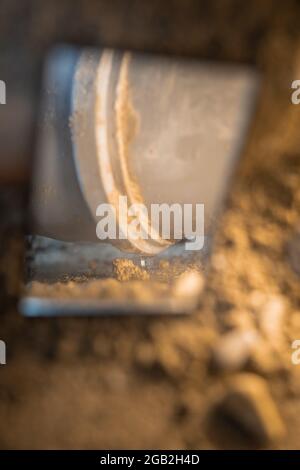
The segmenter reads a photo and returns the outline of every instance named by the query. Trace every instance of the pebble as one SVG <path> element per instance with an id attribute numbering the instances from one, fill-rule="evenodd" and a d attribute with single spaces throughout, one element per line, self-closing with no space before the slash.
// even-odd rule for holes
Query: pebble
<path id="1" fill-rule="evenodd" d="M 204 287 L 204 278 L 198 271 L 192 270 L 193 271 L 188 271 L 179 276 L 179 277 L 175 282 L 173 288 L 173 295 L 180 301 L 184 302 L 187 308 L 196 308 L 199 299 Z"/>
<path id="2" fill-rule="evenodd" d="M 221 409 L 238 424 L 241 428 L 255 439 L 259 444 L 271 443 L 276 442 L 285 435 L 285 426 L 280 416 L 276 405 L 270 393 L 267 383 L 263 378 L 251 373 L 240 373 L 228 380 L 227 387 L 221 402 Z"/>
<path id="3" fill-rule="evenodd" d="M 286 309 L 286 303 L 284 299 L 280 296 L 273 296 L 269 298 L 263 307 L 259 315 L 259 326 L 261 331 L 269 342 L 277 349 L 282 345 L 284 338 L 284 324 Z"/>
<path id="4" fill-rule="evenodd" d="M 222 336 L 218 341 L 213 350 L 213 362 L 220 369 L 228 371 L 236 371 L 241 369 L 246 363 L 259 340 L 259 334 L 253 329 L 244 330 L 236 329 Z"/>

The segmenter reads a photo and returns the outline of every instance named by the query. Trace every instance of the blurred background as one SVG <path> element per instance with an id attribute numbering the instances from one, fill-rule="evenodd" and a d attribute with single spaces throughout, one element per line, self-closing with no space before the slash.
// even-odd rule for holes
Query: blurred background
<path id="1" fill-rule="evenodd" d="M 170 448 L 300 448 L 300 387 L 299 366 L 292 362 L 292 342 L 300 338 L 300 176 L 299 131 L 300 107 L 291 103 L 291 82 L 300 78 L 300 45 L 299 38 L 300 4 L 296 1 L 277 2 L 271 0 L 244 2 L 227 0 L 206 2 L 193 0 L 151 1 L 2 1 L 0 5 L 0 78 L 7 83 L 7 104 L 0 107 L 1 154 L 0 159 L 0 338 L 7 343 L 7 364 L 0 368 L 0 445 L 1 449 L 24 448 L 107 448 Z M 49 47 L 59 42 L 113 47 L 254 65 L 262 75 L 261 91 L 255 117 L 220 221 L 199 307 L 192 316 L 175 318 L 159 317 L 26 319 L 17 312 L 25 269 L 25 241 L 27 205 L 30 184 L 42 62 Z"/>

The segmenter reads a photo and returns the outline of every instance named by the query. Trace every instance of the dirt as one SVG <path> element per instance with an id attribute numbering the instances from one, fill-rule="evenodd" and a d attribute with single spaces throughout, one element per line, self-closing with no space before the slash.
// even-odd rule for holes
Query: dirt
<path id="1" fill-rule="evenodd" d="M 200 295 L 204 286 L 204 275 L 198 270 L 192 269 L 190 265 L 184 268 L 181 262 L 182 269 L 180 275 L 176 268 L 171 269 L 168 261 L 159 263 L 158 273 L 162 275 L 163 271 L 162 267 L 165 268 L 165 282 L 155 280 L 159 277 L 156 271 L 148 272 L 129 259 L 116 258 L 112 262 L 114 269 L 114 278 L 92 278 L 87 275 L 75 277 L 71 280 L 67 277 L 63 280 L 58 280 L 52 283 L 35 280 L 28 281 L 23 288 L 24 297 L 44 299 L 67 300 L 72 302 L 77 300 L 84 301 L 87 306 L 91 300 L 97 300 L 104 311 L 103 301 L 109 300 L 120 313 L 120 308 L 128 303 L 135 306 L 141 313 L 145 307 L 149 307 L 155 312 L 161 313 L 163 309 L 166 313 L 173 314 L 177 312 L 184 313 L 189 313 L 194 311 L 198 304 Z M 29 252 L 34 253 L 33 244 Z M 51 247 L 47 255 L 51 257 Z M 48 241 L 43 240 L 44 247 Z"/>
<path id="2" fill-rule="evenodd" d="M 122 299 L 124 301 L 134 299 L 148 301 L 153 299 L 153 292 L 158 299 L 167 296 L 168 289 L 166 285 L 154 282 L 146 283 L 143 281 L 131 281 L 129 285 L 121 283 L 114 279 L 110 279 L 92 280 L 88 280 L 84 282 L 70 281 L 64 283 L 60 282 L 49 284 L 34 281 L 28 285 L 28 292 L 30 296 L 46 298 L 69 299 L 69 298 L 84 299 L 97 299 L 101 300 L 108 299 L 118 300 Z"/>
<path id="3" fill-rule="evenodd" d="M 116 259 L 113 263 L 116 276 L 119 281 L 140 280 L 148 280 L 150 277 L 148 273 L 145 269 L 142 269 L 134 264 L 133 261 L 125 259 Z"/>
<path id="4" fill-rule="evenodd" d="M 172 23 L 166 10 L 164 16 L 158 16 L 159 7 L 155 7 L 129 30 L 128 44 L 155 48 L 163 42 L 165 51 L 180 50 L 187 53 L 204 53 L 215 58 L 254 59 L 264 72 L 263 89 L 255 123 L 218 230 L 209 273 L 197 312 L 192 316 L 176 318 L 45 319 L 25 320 L 6 302 L 2 313 L 0 337 L 7 342 L 8 361 L 0 370 L 0 447 L 4 449 L 17 448 L 218 448 L 300 448 L 300 368 L 291 362 L 292 342 L 300 337 L 300 309 L 299 266 L 293 253 L 299 253 L 300 185 L 300 108 L 290 104 L 290 82 L 300 76 L 299 10 L 294 2 L 288 2 L 274 15 L 271 2 L 258 2 L 241 16 L 228 40 L 223 39 L 227 26 L 206 30 L 202 42 L 198 16 L 189 10 Z M 237 9 L 235 1 L 213 9 L 216 18 L 222 18 L 230 30 Z M 161 18 L 155 41 L 140 32 L 150 23 L 151 19 Z M 7 261 L 8 253 L 16 248 L 6 245 L 1 255 L 2 278 L 12 265 Z M 112 38 L 108 20 L 103 25 L 104 37 Z M 176 31 L 188 31 L 181 43 L 176 42 Z M 122 17 L 116 17 L 109 11 L 117 30 Z M 121 42 L 124 36 L 116 34 L 110 42 Z M 206 25 L 212 13 L 202 14 Z M 36 30 L 32 34 L 38 37 L 42 33 Z M 59 22 L 53 20 L 54 30 Z"/>

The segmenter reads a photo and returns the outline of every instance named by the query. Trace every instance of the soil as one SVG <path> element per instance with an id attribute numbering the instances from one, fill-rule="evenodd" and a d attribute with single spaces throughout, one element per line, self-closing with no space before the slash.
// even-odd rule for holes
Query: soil
<path id="1" fill-rule="evenodd" d="M 198 309 L 194 315 L 176 318 L 148 317 L 65 319 L 23 319 L 6 300 L 1 320 L 0 337 L 7 342 L 7 364 L 0 369 L 0 445 L 1 449 L 20 448 L 157 448 L 161 449 L 176 448 L 300 448 L 300 366 L 292 363 L 292 342 L 300 337 L 299 239 L 300 199 L 300 108 L 290 103 L 290 83 L 300 76 L 299 12 L 292 1 L 273 15 L 270 2 L 258 2 L 256 7 L 260 14 L 249 8 L 236 24 L 236 31 L 228 42 L 217 41 L 223 34 L 211 32 L 209 46 L 204 40 L 197 49 L 200 28 L 190 25 L 184 43 L 176 49 L 191 53 L 208 50 L 208 55 L 243 59 L 254 58 L 264 73 L 261 97 L 256 119 L 218 229 L 209 271 Z M 20 241 L 17 235 L 1 256 L 1 272 L 4 279 L 16 279 L 5 272 L 15 272 L 7 260 L 9 253 L 18 251 Z M 157 36 L 160 43 L 176 35 L 171 26 L 166 15 Z M 264 41 L 259 41 L 259 28 L 264 29 Z M 153 45 L 146 34 L 142 45 Z M 14 291 L 14 282 L 5 281 Z M 233 11 L 226 2 L 226 11 Z M 134 44 L 134 35 L 127 43 Z"/>
<path id="2" fill-rule="evenodd" d="M 150 276 L 145 269 L 142 269 L 134 264 L 133 261 L 125 259 L 116 259 L 113 263 L 115 271 L 116 277 L 119 281 L 127 281 L 135 279 L 138 280 L 148 280 Z"/>

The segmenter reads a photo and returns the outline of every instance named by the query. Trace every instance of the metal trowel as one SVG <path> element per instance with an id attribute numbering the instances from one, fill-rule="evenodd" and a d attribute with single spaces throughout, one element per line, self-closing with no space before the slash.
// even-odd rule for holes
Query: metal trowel
<path id="1" fill-rule="evenodd" d="M 217 219 L 236 164 L 241 153 L 255 107 L 259 85 L 258 74 L 252 67 L 108 49 L 82 49 L 62 45 L 51 51 L 45 63 L 42 95 L 31 197 L 30 239 L 34 241 L 31 255 L 29 280 L 48 284 L 63 279 L 81 277 L 88 283 L 91 276 L 89 265 L 94 262 L 93 280 L 114 276 L 111 268 L 115 259 L 125 258 L 149 272 L 151 279 L 159 279 L 162 259 L 171 264 L 180 260 L 182 281 L 177 275 L 166 280 L 170 284 L 169 295 L 162 300 L 155 297 L 146 304 L 128 299 L 78 297 L 61 299 L 47 296 L 47 290 L 38 296 L 32 294 L 29 285 L 21 304 L 24 315 L 79 315 L 165 313 L 189 313 L 195 309 L 196 302 L 176 296 L 176 289 L 189 289 L 189 283 L 195 284 L 194 298 L 200 293 L 200 284 L 187 275 L 191 265 L 202 270 L 209 253 Z M 199 223 L 197 210 L 201 205 L 203 217 Z M 193 238 L 201 237 L 201 243 L 192 245 Z M 106 224 L 100 219 L 106 213 Z"/>

